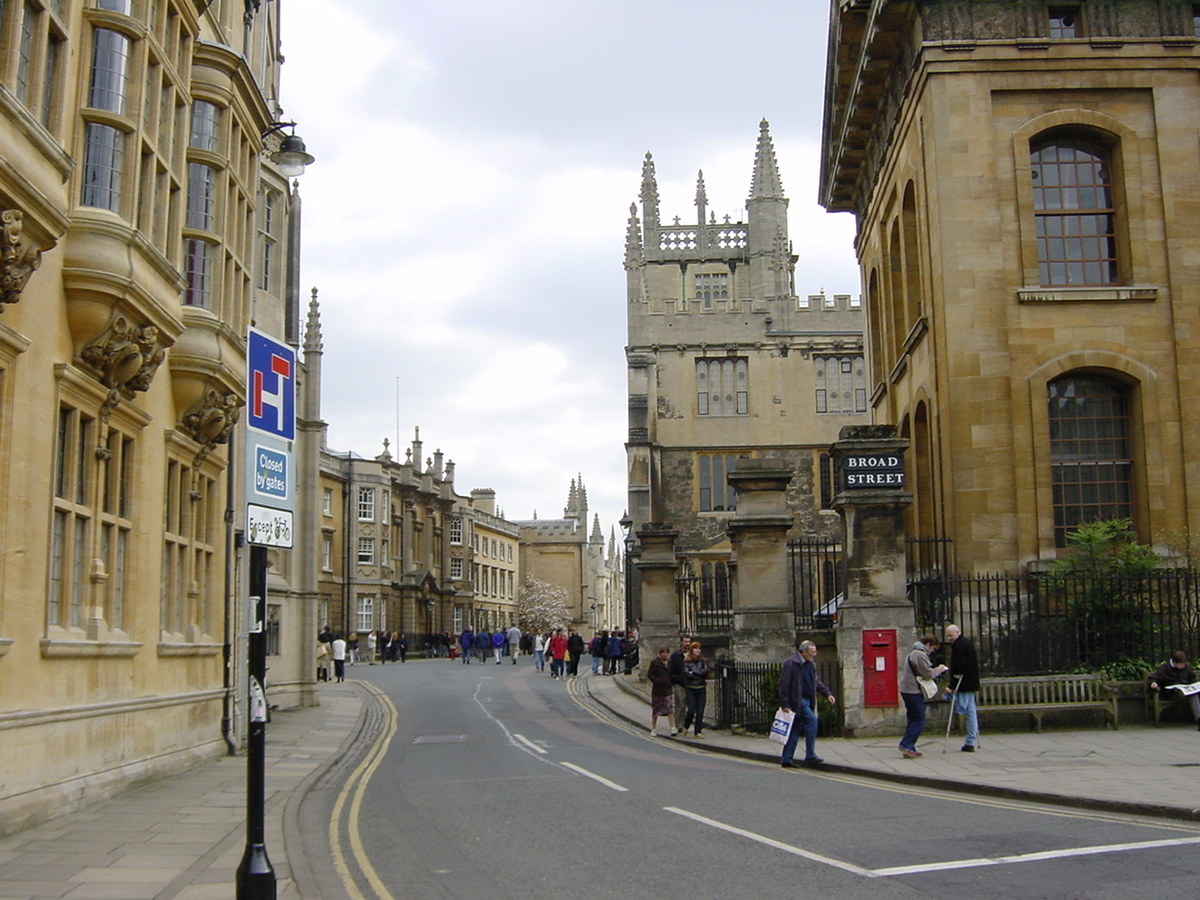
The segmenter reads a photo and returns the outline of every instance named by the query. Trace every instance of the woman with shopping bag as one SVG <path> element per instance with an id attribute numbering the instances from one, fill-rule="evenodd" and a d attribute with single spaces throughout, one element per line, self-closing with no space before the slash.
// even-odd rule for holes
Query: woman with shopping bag
<path id="1" fill-rule="evenodd" d="M 926 722 L 926 701 L 937 695 L 939 688 L 934 680 L 948 669 L 945 665 L 932 666 L 930 655 L 941 645 L 935 636 L 927 635 L 914 644 L 900 673 L 899 689 L 906 708 L 907 726 L 898 748 L 905 758 L 920 758 L 923 754 L 915 747 Z"/>

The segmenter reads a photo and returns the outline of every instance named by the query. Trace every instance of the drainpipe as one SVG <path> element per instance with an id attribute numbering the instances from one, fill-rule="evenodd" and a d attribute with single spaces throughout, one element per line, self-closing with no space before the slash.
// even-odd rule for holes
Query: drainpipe
<path id="1" fill-rule="evenodd" d="M 233 607 L 232 587 L 235 549 L 240 545 L 240 535 L 235 533 L 234 522 L 235 487 L 234 482 L 235 432 L 230 434 L 228 445 L 228 455 L 225 524 L 224 619 L 224 631 L 222 651 L 223 667 L 223 691 L 221 733 L 228 747 L 228 755 L 237 756 L 238 747 L 232 736 L 233 683 L 231 638 Z"/>

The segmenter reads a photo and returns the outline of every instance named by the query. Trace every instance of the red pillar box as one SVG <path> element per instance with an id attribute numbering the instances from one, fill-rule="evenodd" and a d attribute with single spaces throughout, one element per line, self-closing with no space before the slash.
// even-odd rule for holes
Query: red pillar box
<path id="1" fill-rule="evenodd" d="M 897 632 L 893 628 L 862 631 L 864 678 L 864 707 L 886 708 L 897 707 L 899 702 L 897 667 Z"/>

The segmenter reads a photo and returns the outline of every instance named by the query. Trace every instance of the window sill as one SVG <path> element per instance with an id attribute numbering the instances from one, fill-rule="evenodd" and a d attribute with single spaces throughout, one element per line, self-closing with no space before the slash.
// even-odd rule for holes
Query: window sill
<path id="1" fill-rule="evenodd" d="M 129 658 L 135 656 L 141 649 L 143 643 L 129 640 L 90 640 L 65 633 L 64 636 L 45 638 L 40 641 L 40 650 L 42 658 L 94 658 L 98 657 Z"/>
<path id="2" fill-rule="evenodd" d="M 4 638 L 0 638 L 0 657 L 1 657 L 7 654 L 13 642 L 13 639 Z"/>
<path id="3" fill-rule="evenodd" d="M 1070 302 L 1145 302 L 1157 300 L 1158 290 L 1157 286 L 1117 286 L 1051 287 L 1025 287 L 1017 290 L 1017 300 L 1022 303 Z"/>
<path id="4" fill-rule="evenodd" d="M 157 644 L 157 652 L 159 657 L 186 657 L 215 656 L 221 652 L 221 645 L 216 643 L 191 643 L 162 641 Z"/>

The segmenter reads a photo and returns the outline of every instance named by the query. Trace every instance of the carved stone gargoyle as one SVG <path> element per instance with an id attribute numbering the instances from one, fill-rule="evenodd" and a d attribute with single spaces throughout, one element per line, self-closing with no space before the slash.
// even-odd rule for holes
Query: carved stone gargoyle
<path id="1" fill-rule="evenodd" d="M 105 331 L 87 345 L 81 353 L 82 358 L 99 373 L 101 384 L 110 391 L 101 412 L 105 419 L 122 397 L 131 398 L 135 392 L 146 392 L 165 356 L 166 344 L 162 341 L 158 328 L 152 325 L 135 325 L 123 315 L 116 314 Z"/>
<path id="2" fill-rule="evenodd" d="M 42 250 L 33 246 L 21 249 L 21 235 L 23 228 L 23 213 L 18 210 L 9 209 L 0 211 L 0 309 L 6 304 L 19 302 L 22 291 L 32 274 L 40 266 Z"/>
<path id="3" fill-rule="evenodd" d="M 205 392 L 203 399 L 184 416 L 181 422 L 182 428 L 201 445 L 201 449 L 194 461 L 193 465 L 197 468 L 218 444 L 227 444 L 240 415 L 240 410 L 245 401 L 233 392 L 223 393 L 214 389 L 210 389 Z"/>

